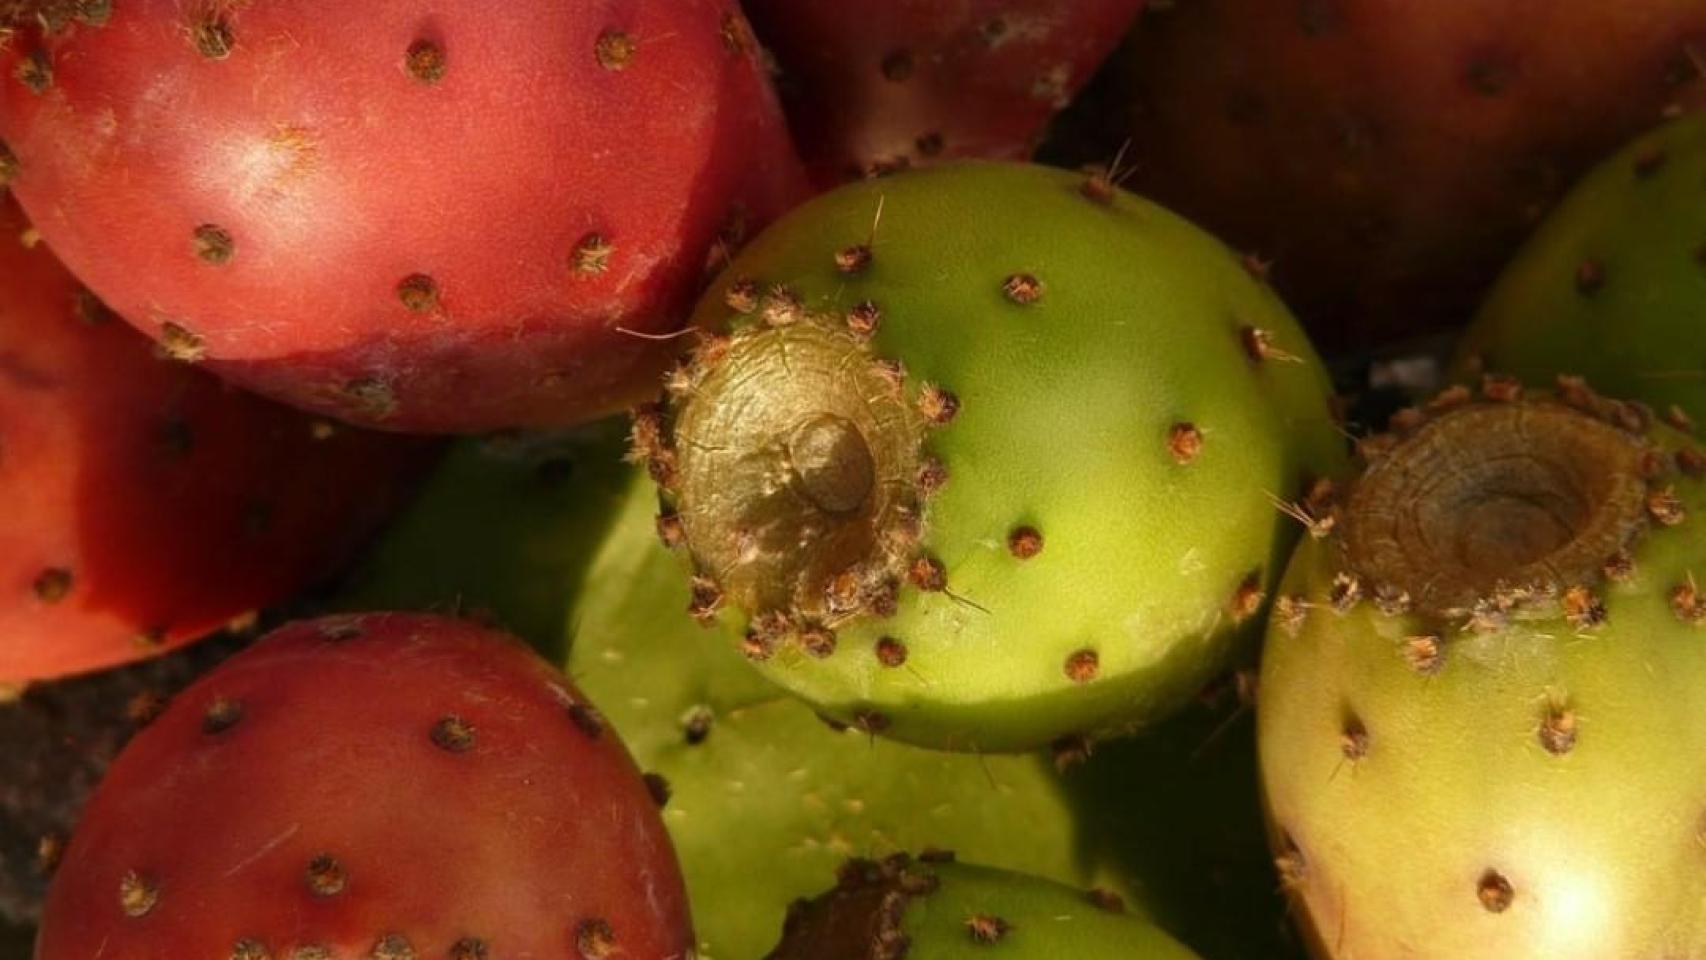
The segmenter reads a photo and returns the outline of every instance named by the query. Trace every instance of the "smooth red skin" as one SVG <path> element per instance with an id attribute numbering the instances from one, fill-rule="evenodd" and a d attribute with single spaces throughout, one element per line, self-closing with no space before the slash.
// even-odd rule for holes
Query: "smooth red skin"
<path id="1" fill-rule="evenodd" d="M 299 946 L 321 942 L 338 958 L 366 957 L 381 936 L 403 934 L 420 958 L 445 958 L 460 937 L 481 937 L 495 958 L 574 958 L 577 924 L 594 916 L 609 922 L 622 960 L 682 960 L 693 945 L 684 889 L 657 807 L 614 730 L 592 738 L 572 721 L 567 705 L 585 702 L 568 681 L 511 637 L 461 621 L 424 615 L 380 614 L 296 623 L 281 629 L 191 686 L 121 754 L 87 808 L 48 893 L 35 960 L 226 958 L 239 938 L 259 939 L 281 960 Z M 132 869 L 152 879 L 160 891 L 156 907 L 139 920 L 120 910 L 120 879 Z M 345 893 L 317 897 L 306 885 L 307 864 L 322 853 L 335 857 L 348 874 Z M 446 714 L 473 724 L 476 740 L 471 750 L 453 754 L 434 745 L 430 730 Z M 203 713 L 217 697 L 242 702 L 241 722 L 221 735 L 203 732 Z M 353 621 L 365 627 L 359 638 L 330 640 L 321 628 Z"/>
<path id="2" fill-rule="evenodd" d="M 28 250 L 19 240 L 25 224 L 14 206 L 0 195 L 0 687 L 53 678 L 142 659 L 197 639 L 242 615 L 285 599 L 335 567 L 380 523 L 425 465 L 431 449 L 420 441 L 340 429 L 327 439 L 314 439 L 311 417 L 222 385 L 206 373 L 157 357 L 152 343 L 113 317 L 93 327 L 76 316 L 80 287 L 43 247 Z M 48 568 L 71 570 L 71 591 L 55 603 L 44 602 L 35 592 L 36 579 Z M 179 420 L 192 438 L 187 449 L 175 452 L 166 427 Z M 269 522 L 256 526 L 251 505 L 269 510 Z M 163 630 L 159 644 L 138 642 L 139 636 Z"/>
<path id="3" fill-rule="evenodd" d="M 209 5 L 171 0 L 125 0 L 102 28 L 78 25 L 44 40 L 31 28 L 0 52 L 0 134 L 22 163 L 14 190 L 48 240 L 78 275 L 131 322 L 156 337 L 169 319 L 203 338 L 208 365 L 233 381 L 325 415 L 394 430 L 450 433 L 573 423 L 611 412 L 655 392 L 658 373 L 679 343 L 642 336 L 677 330 L 705 272 L 718 231 L 736 207 L 745 207 L 749 232 L 803 195 L 803 176 L 751 43 L 736 52 L 721 36 L 735 0 L 509 0 L 497 16 L 487 5 L 443 0 L 313 0 L 216 4 L 228 10 L 237 45 L 224 61 L 205 58 L 191 40 L 192 17 Z M 421 38 L 441 44 L 449 66 L 441 81 L 425 84 L 405 71 L 405 52 Z M 236 257 L 213 267 L 194 255 L 192 232 L 210 222 L 234 235 Z M 615 248 L 604 274 L 582 278 L 571 268 L 577 243 L 595 231 Z M 606 29 L 625 29 L 640 46 L 626 70 L 606 70 L 594 53 Z M 39 45 L 52 58 L 53 84 L 35 95 L 13 75 L 21 58 Z M 423 315 L 403 306 L 397 285 L 415 273 L 435 279 L 440 308 Z M 396 406 L 352 396 L 346 385 L 365 378 L 385 384 Z"/>
<path id="4" fill-rule="evenodd" d="M 1406 3 L 1389 0 L 1193 0 L 1147 18 L 1120 61 L 1130 70 L 1132 185 L 1268 260 L 1275 285 L 1329 349 L 1357 348 L 1463 322 L 1517 244 L 1575 177 L 1640 131 L 1657 124 L 1668 107 L 1702 95 L 1700 81 L 1676 83 L 1675 76 L 1693 76 L 1684 46 L 1706 49 L 1706 6 L 1695 0 L 1493 0 Z M 1469 81 L 1472 62 L 1490 57 L 1513 70 L 1501 93 L 1480 94 Z"/>
<path id="5" fill-rule="evenodd" d="M 828 185 L 900 164 L 919 165 L 954 158 L 977 157 L 1023 160 L 1030 156 L 1049 122 L 1115 48 L 1144 5 L 1142 0 L 747 0 L 743 4 L 782 68 L 788 113 L 815 181 Z M 884 60 L 903 49 L 913 55 L 913 73 L 901 82 L 884 76 Z M 942 140 L 939 154 L 920 150 L 920 139 L 933 134 Z M 989 41 L 987 27 L 997 20 L 1005 26 L 997 42 Z"/>

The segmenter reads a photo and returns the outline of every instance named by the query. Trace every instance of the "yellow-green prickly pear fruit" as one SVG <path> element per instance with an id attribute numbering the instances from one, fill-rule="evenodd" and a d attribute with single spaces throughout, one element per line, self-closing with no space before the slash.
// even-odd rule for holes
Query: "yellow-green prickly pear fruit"
<path id="1" fill-rule="evenodd" d="M 842 724 L 923 745 L 965 751 L 1007 751 L 1141 727 L 1170 713 L 1224 667 L 1258 612 L 1295 533 L 1274 508 L 1340 462 L 1326 375 L 1293 317 L 1230 250 L 1180 217 L 1093 177 L 1021 164 L 967 163 L 842 187 L 799 208 L 744 250 L 701 302 L 696 321 L 708 334 L 669 380 L 667 403 L 636 417 L 634 444 L 663 490 L 665 531 L 690 559 L 692 582 L 683 604 L 706 623 L 723 620 L 758 669 Z"/>
<path id="2" fill-rule="evenodd" d="M 1263 785 L 1281 874 L 1320 957 L 1333 960 L 1706 959 L 1706 564 L 1706 453 L 1637 404 L 1608 401 L 1575 382 L 1557 394 L 1526 396 L 1514 381 L 1494 380 L 1479 399 L 1456 387 L 1429 407 L 1397 416 L 1393 434 L 1364 443 L 1369 462 L 1293 560 L 1273 607 L 1257 700 Z"/>

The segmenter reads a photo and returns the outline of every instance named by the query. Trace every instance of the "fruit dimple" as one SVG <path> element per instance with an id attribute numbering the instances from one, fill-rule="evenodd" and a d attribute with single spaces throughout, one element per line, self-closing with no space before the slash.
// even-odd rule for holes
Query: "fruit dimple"
<path id="1" fill-rule="evenodd" d="M 1487 912 L 1497 914 L 1509 909 L 1514 899 L 1514 888 L 1508 879 L 1496 870 L 1487 869 L 1477 882 L 1477 896 L 1482 906 Z"/>
<path id="2" fill-rule="evenodd" d="M 349 880 L 344 867 L 338 860 L 328 854 L 322 854 L 313 858 L 308 864 L 304 874 L 305 883 L 310 892 L 318 897 L 331 897 L 343 893 Z"/>
<path id="3" fill-rule="evenodd" d="M 234 32 L 228 20 L 222 16 L 210 14 L 198 20 L 191 26 L 190 35 L 192 41 L 200 54 L 210 60 L 223 60 L 229 57 L 235 45 L 235 37 Z"/>
<path id="4" fill-rule="evenodd" d="M 228 732 L 240 722 L 244 714 L 244 707 L 242 701 L 220 697 L 211 701 L 203 713 L 202 728 L 203 733 L 214 736 Z"/>
<path id="5" fill-rule="evenodd" d="M 432 728 L 430 738 L 435 746 L 448 753 L 464 753 L 472 749 L 476 742 L 476 733 L 474 727 L 461 717 L 450 715 L 439 719 Z"/>
<path id="6" fill-rule="evenodd" d="M 404 306 L 411 312 L 420 313 L 430 312 L 438 306 L 439 294 L 437 283 L 432 277 L 425 274 L 412 274 L 400 281 L 397 287 L 397 295 Z"/>
<path id="7" fill-rule="evenodd" d="M 32 590 L 39 601 L 49 604 L 58 603 L 68 595 L 73 585 L 73 577 L 71 571 L 61 568 L 49 568 L 42 571 L 33 581 Z"/>
<path id="8" fill-rule="evenodd" d="M 152 912 L 159 900 L 159 888 L 152 879 L 136 871 L 129 871 L 122 877 L 119 886 L 119 904 L 125 915 L 131 918 L 141 918 Z"/>
<path id="9" fill-rule="evenodd" d="M 20 171 L 20 166 L 17 156 L 4 141 L 0 141 L 0 187 L 6 187 L 15 179 Z"/>
<path id="10" fill-rule="evenodd" d="M 411 942 L 405 937 L 399 934 L 387 934 L 378 940 L 373 947 L 369 955 L 372 960 L 415 960 L 416 952 Z"/>
<path id="11" fill-rule="evenodd" d="M 614 72 L 626 69 L 632 60 L 637 49 L 637 45 L 631 35 L 621 30 L 609 29 L 600 35 L 595 45 L 595 56 L 601 67 Z"/>
<path id="12" fill-rule="evenodd" d="M 230 261 L 235 251 L 234 240 L 229 231 L 215 224 L 203 224 L 194 230 L 194 251 L 198 258 L 211 265 L 222 265 Z"/>
<path id="13" fill-rule="evenodd" d="M 576 931 L 576 942 L 577 956 L 583 960 L 602 960 L 613 955 L 617 949 L 615 934 L 610 924 L 601 918 L 591 918 L 578 923 Z"/>
<path id="14" fill-rule="evenodd" d="M 445 50 L 439 45 L 430 40 L 423 39 L 415 42 L 407 49 L 405 57 L 405 67 L 411 76 L 423 84 L 433 84 L 442 79 L 447 69 Z"/>

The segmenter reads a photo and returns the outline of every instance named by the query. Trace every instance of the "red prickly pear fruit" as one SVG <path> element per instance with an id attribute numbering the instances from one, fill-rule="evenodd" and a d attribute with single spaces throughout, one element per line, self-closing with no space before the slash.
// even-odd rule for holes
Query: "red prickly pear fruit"
<path id="1" fill-rule="evenodd" d="M 88 805 L 48 893 L 36 956 L 40 960 L 93 957 L 449 958 L 553 957 L 579 960 L 684 958 L 694 948 L 683 886 L 653 795 L 617 736 L 561 674 L 507 635 L 461 620 L 413 614 L 372 614 L 300 622 L 280 629 L 195 683 L 125 749 Z"/>
<path id="2" fill-rule="evenodd" d="M 1326 350 L 1354 349 L 1458 325 L 1474 308 L 1517 246 L 1575 179 L 1627 140 L 1706 95 L 1699 55 L 1706 47 L 1706 6 L 1695 0 L 1483 0 L 1455 3 L 1400 3 L 1383 0 L 1192 0 L 1148 16 L 1120 59 L 1135 173 L 1128 183 L 1271 263 L 1274 283 Z"/>
<path id="3" fill-rule="evenodd" d="M 201 371 L 159 357 L 150 342 L 116 320 L 41 247 L 19 241 L 34 238 L 10 202 L 0 197 L 0 517 L 0 688 L 133 662 L 188 643 L 291 595 L 344 560 L 385 517 L 425 462 L 428 449 L 419 441 L 332 427 L 284 407 L 231 389 Z"/>
<path id="4" fill-rule="evenodd" d="M 116 311 L 180 358 L 202 363 L 233 382 L 326 416 L 397 431 L 452 432 L 568 424 L 616 411 L 649 394 L 679 341 L 674 338 L 704 277 L 741 237 L 799 198 L 805 179 L 735 0 L 515 0 L 498 17 L 485 7 L 417 0 L 239 2 L 15 0 L 10 42 L 0 49 L 0 152 L 19 200 L 61 258 Z"/>
<path id="5" fill-rule="evenodd" d="M 876 0 L 859 4 L 836 0 L 746 0 L 755 27 L 781 64 L 783 96 L 813 177 L 824 185 L 950 158 L 1028 159 L 1055 113 L 1064 107 L 1115 47 L 1144 4 L 1144 0 L 972 0 L 948 4 L 930 0 Z"/>

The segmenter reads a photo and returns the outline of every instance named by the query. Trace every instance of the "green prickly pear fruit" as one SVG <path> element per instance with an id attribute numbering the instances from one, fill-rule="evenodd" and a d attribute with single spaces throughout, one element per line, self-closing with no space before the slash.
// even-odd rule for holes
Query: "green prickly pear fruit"
<path id="1" fill-rule="evenodd" d="M 668 403 L 636 417 L 634 443 L 663 490 L 665 526 L 692 557 L 691 612 L 705 622 L 724 621 L 762 672 L 843 724 L 918 744 L 954 750 L 1008 751 L 1139 727 L 1166 716 L 1224 667 L 1256 614 L 1293 534 L 1274 509 L 1339 460 L 1327 378 L 1297 323 L 1233 253 L 1189 223 L 1098 178 L 1019 164 L 967 163 L 846 186 L 801 207 L 747 248 L 701 302 L 696 322 L 709 333 L 668 380 Z"/>
<path id="2" fill-rule="evenodd" d="M 1542 225 L 1499 280 L 1462 342 L 1456 370 L 1464 380 L 1492 370 L 1544 386 L 1559 374 L 1583 377 L 1606 393 L 1648 402 L 1673 423 L 1686 429 L 1697 418 L 1706 417 L 1706 350 L 1700 339 L 1706 314 L 1706 115 L 1697 112 L 1639 138 L 1584 179 Z"/>
<path id="3" fill-rule="evenodd" d="M 1079 835 L 1077 803 L 1042 756 L 975 756 L 923 750 L 822 724 L 807 707 L 750 669 L 735 649 L 706 634 L 679 611 L 680 563 L 657 539 L 655 492 L 646 476 L 620 463 L 621 440 L 592 439 L 465 444 L 454 450 L 411 510 L 367 559 L 343 604 L 347 609 L 453 609 L 496 619 L 542 649 L 567 656 L 567 671 L 623 738 L 638 763 L 669 787 L 663 817 L 686 877 L 703 958 L 718 960 L 756 958 L 774 944 L 789 902 L 820 889 L 824 878 L 848 856 L 880 856 L 928 842 L 949 843 L 989 863 L 1073 883 L 1116 882 L 1100 872 L 1108 856 Z"/>
<path id="4" fill-rule="evenodd" d="M 1481 399 L 1461 387 L 1397 418 L 1394 434 L 1366 443 L 1367 468 L 1343 491 L 1326 535 L 1303 543 L 1273 604 L 1258 697 L 1259 752 L 1277 863 L 1318 957 L 1336 960 L 1586 960 L 1706 957 L 1706 600 L 1699 577 L 1706 574 L 1706 458 L 1700 447 L 1635 404 L 1606 400 L 1575 383 L 1555 395 L 1524 396 L 1514 381 L 1494 381 Z"/>
<path id="5" fill-rule="evenodd" d="M 782 940 L 766 960 L 981 960 L 991 956 L 1014 960 L 1195 960 L 1196 955 L 1150 923 L 1125 914 L 1123 901 L 1106 891 L 1082 891 L 1034 877 L 956 862 L 952 854 L 927 853 L 914 860 L 903 852 L 881 861 L 851 860 L 839 870 L 836 887 L 814 901 L 800 901 L 789 913 Z"/>

